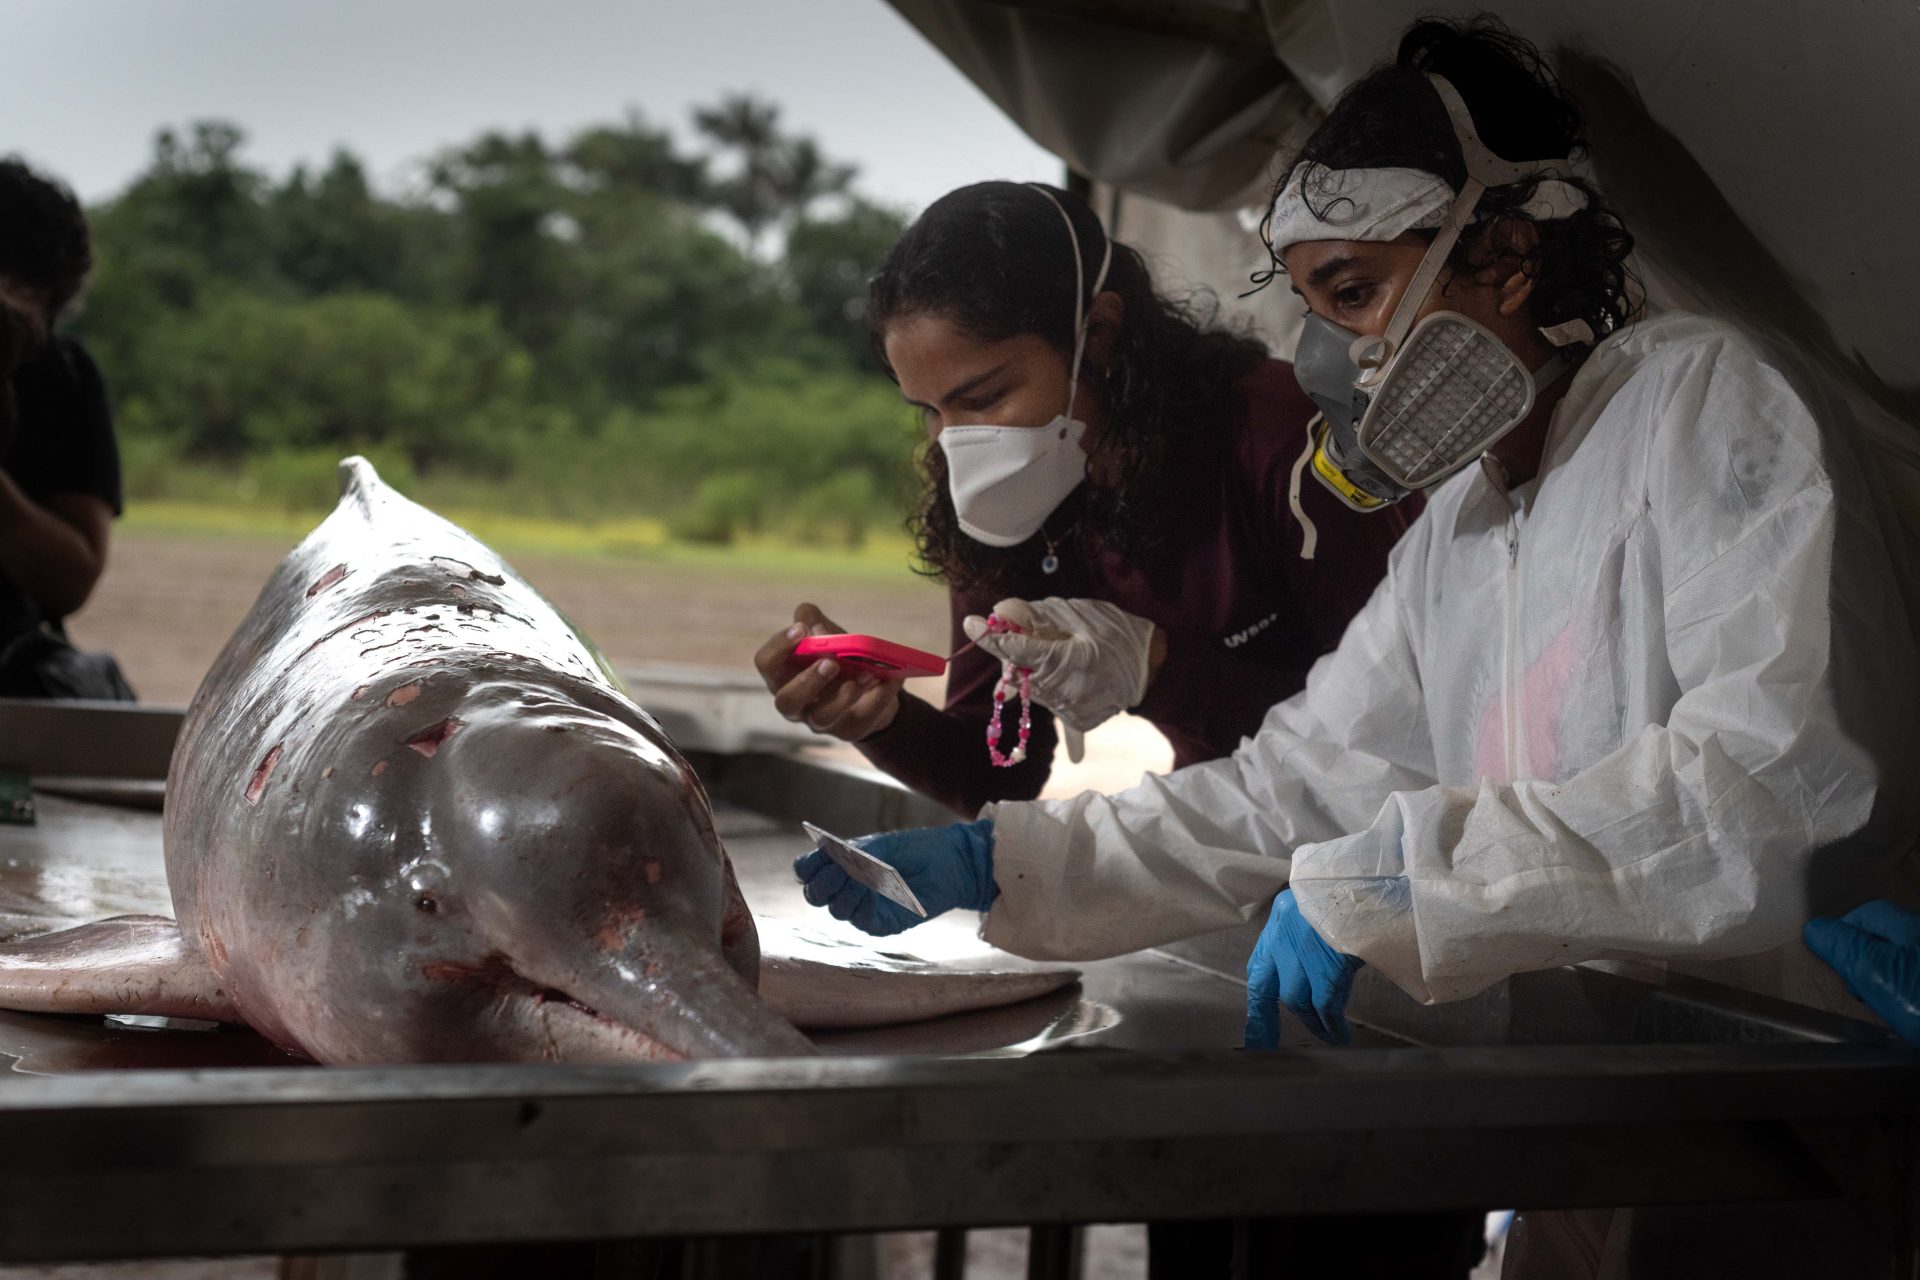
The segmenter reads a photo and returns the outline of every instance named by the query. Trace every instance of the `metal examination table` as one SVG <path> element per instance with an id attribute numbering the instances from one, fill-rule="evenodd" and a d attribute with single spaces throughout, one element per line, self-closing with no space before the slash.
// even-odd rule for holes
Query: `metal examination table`
<path id="1" fill-rule="evenodd" d="M 1920 1058 L 1870 1026 L 1703 985 L 1568 968 L 1520 977 L 1475 1002 L 1423 1010 L 1380 982 L 1364 982 L 1354 1005 L 1363 1043 L 1349 1050 L 1240 1054 L 1242 938 L 1218 937 L 1088 966 L 1081 989 L 1024 1006 L 937 1023 L 821 1037 L 824 1058 L 599 1068 L 470 1066 L 353 1070 L 298 1067 L 249 1032 L 146 1030 L 83 1020 L 0 1013 L 0 1238 L 4 1261 L 385 1249 L 494 1241 L 624 1241 L 733 1234 L 1033 1225 L 1044 1230 L 1078 1223 L 1356 1212 L 1846 1198 L 1912 1270 L 1920 1256 Z M 0 938 L 109 913 L 156 909 L 157 819 L 157 773 L 172 735 L 167 711 L 0 704 L 0 762 L 31 767 L 39 783 L 40 825 L 0 828 Z M 785 866 L 804 846 L 799 816 L 848 833 L 942 819 L 916 798 L 869 775 L 782 754 L 690 752 L 720 806 L 721 828 L 758 915 L 799 916 Z M 966 963 L 983 952 L 967 925 L 942 919 L 903 939 L 913 951 Z"/>

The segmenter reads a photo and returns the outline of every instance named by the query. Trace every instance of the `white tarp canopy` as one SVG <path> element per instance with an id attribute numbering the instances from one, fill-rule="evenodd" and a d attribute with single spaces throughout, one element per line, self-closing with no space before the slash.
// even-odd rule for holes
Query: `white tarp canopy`
<path id="1" fill-rule="evenodd" d="M 1785 338 L 1839 371 L 1894 419 L 1920 424 L 1920 328 L 1912 314 L 1920 281 L 1920 235 L 1912 228 L 1920 205 L 1920 5 L 1890 0 L 1761 0 L 1739 5 L 1680 5 L 1667 0 L 1501 0 L 1476 6 L 1441 5 L 1440 13 L 1490 9 L 1544 50 L 1586 112 L 1593 172 L 1639 241 L 1652 297 L 1738 318 Z M 1314 123 L 1318 108 L 1370 66 L 1391 56 L 1399 31 L 1435 5 L 1418 0 L 957 0 L 889 0 L 1040 144 L 1101 184 L 1194 211 L 1256 204 L 1276 159 Z M 1226 294 L 1237 280 L 1214 282 Z"/>

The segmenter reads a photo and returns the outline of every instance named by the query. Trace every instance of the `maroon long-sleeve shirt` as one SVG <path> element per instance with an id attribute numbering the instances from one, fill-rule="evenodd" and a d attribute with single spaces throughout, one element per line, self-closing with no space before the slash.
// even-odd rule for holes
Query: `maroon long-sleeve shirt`
<path id="1" fill-rule="evenodd" d="M 1005 595 L 1058 596 L 1104 600 L 1158 625 L 1169 637 L 1165 662 L 1136 712 L 1157 726 L 1173 746 L 1175 767 L 1224 756 L 1255 731 L 1269 708 L 1300 690 L 1316 658 L 1332 649 L 1384 574 L 1388 552 L 1420 508 L 1416 497 L 1376 513 L 1353 513 L 1309 475 L 1302 475 L 1301 504 L 1319 532 L 1314 560 L 1300 558 L 1303 530 L 1289 508 L 1289 486 L 1315 411 L 1284 362 L 1266 361 L 1243 380 L 1229 458 L 1149 563 L 1130 562 L 1110 550 L 1061 543 L 1058 572 L 1032 577 L 996 594 L 954 593 L 951 599 L 953 649 L 968 643 L 960 621 L 969 614 L 986 614 Z M 873 765 L 968 817 L 988 802 L 1035 798 L 1050 773 L 1057 735 L 1052 715 L 1035 704 L 1028 759 L 1018 767 L 992 767 L 984 740 L 1001 663 L 976 647 L 950 662 L 945 709 L 907 695 L 890 727 L 857 745 Z M 1008 708 L 1003 743 L 1012 745 L 1017 704 Z"/>

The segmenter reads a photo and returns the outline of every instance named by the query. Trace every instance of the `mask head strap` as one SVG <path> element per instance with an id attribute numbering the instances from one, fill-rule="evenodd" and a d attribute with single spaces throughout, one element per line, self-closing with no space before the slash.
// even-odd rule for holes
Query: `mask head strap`
<path id="1" fill-rule="evenodd" d="M 1567 159 L 1514 162 L 1499 158 L 1480 140 L 1468 108 L 1450 82 L 1435 73 L 1425 73 L 1448 114 L 1468 175 L 1408 286 L 1396 306 L 1383 335 L 1361 337 L 1354 344 L 1350 355 L 1361 372 L 1361 386 L 1373 380 L 1386 366 L 1404 340 L 1464 228 L 1468 225 L 1480 197 L 1488 188 L 1519 182 L 1571 166 Z"/>
<path id="2" fill-rule="evenodd" d="M 1084 352 L 1086 312 L 1092 296 L 1097 296 L 1107 276 L 1112 254 L 1111 236 L 1106 237 L 1102 260 L 1090 294 L 1085 288 L 1083 256 L 1076 229 L 1070 216 L 1057 198 L 1040 183 L 1028 183 L 1030 187 L 1045 197 L 1059 212 L 1068 231 L 1075 261 L 1075 346 L 1070 368 L 1070 396 L 1066 415 L 1071 419 L 1078 386 L 1078 373 Z"/>

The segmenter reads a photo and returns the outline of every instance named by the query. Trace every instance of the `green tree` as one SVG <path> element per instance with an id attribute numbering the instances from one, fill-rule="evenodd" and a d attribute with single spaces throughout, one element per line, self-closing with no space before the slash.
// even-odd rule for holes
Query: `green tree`
<path id="1" fill-rule="evenodd" d="M 766 233 L 778 227 L 788 226 L 804 217 L 818 200 L 846 193 L 856 175 L 855 167 L 828 162 L 812 138 L 786 135 L 779 127 L 779 107 L 748 95 L 738 94 L 727 97 L 714 107 L 694 111 L 695 129 L 732 160 L 732 173 L 712 183 L 713 201 L 741 226 L 749 253 L 761 254 Z"/>
<path id="2" fill-rule="evenodd" d="M 901 229 L 902 217 L 854 194 L 851 168 L 831 163 L 813 140 L 784 134 L 773 106 L 738 97 L 700 116 L 707 151 L 686 151 L 635 113 L 552 144 L 536 134 L 486 133 L 429 161 L 420 193 L 383 194 L 348 151 L 276 183 L 244 162 L 244 133 L 216 121 L 158 134 L 149 168 L 94 216 L 99 266 L 79 328 L 107 371 L 138 492 L 185 496 L 202 489 L 300 507 L 325 502 L 331 459 L 367 449 L 444 495 L 567 516 L 670 514 L 683 534 L 722 541 L 753 530 L 845 545 L 904 510 L 916 433 L 893 388 L 861 369 L 865 282 Z M 715 213 L 733 219 L 744 237 L 726 235 Z"/>
<path id="3" fill-rule="evenodd" d="M 669 133 L 649 126 L 637 111 L 631 111 L 620 125 L 594 127 L 581 131 L 568 142 L 562 153 L 572 187 L 586 195 L 603 199 L 635 196 L 662 197 L 689 205 L 700 205 L 710 198 L 706 157 L 681 155 Z"/>
<path id="4" fill-rule="evenodd" d="M 746 358 L 757 358 L 780 326 L 801 327 L 791 303 L 776 294 L 732 245 L 704 225 L 695 211 L 656 197 L 593 201 L 581 206 L 575 245 L 579 287 L 552 358 L 553 376 L 579 396 L 593 390 L 607 404 L 645 405 L 668 386 L 698 382 Z"/>
<path id="5" fill-rule="evenodd" d="M 179 441 L 194 455 L 229 459 L 276 450 L 324 447 L 343 451 L 362 444 L 393 444 L 423 469 L 444 465 L 499 471 L 511 461 L 516 430 L 530 412 L 531 361 L 484 309 L 453 311 L 421 309 L 381 295 L 342 293 L 307 301 L 283 301 L 236 290 L 214 294 L 195 312 L 150 338 L 158 363 L 172 373 L 141 391 L 141 419 L 148 429 Z"/>
<path id="6" fill-rule="evenodd" d="M 785 273 L 795 298 L 813 331 L 836 345 L 854 367 L 873 367 L 865 317 L 868 282 L 906 227 L 906 218 L 895 210 L 854 197 L 844 212 L 833 218 L 809 218 L 798 221 L 786 239 Z"/>
<path id="7" fill-rule="evenodd" d="M 407 245 L 400 211 L 374 195 L 359 159 L 344 151 L 336 151 L 326 169 L 311 177 L 304 166 L 297 166 L 285 184 L 268 196 L 265 210 L 272 232 L 279 275 L 303 294 L 318 295 L 341 290 L 376 290 L 404 292 L 401 280 Z"/>
<path id="8" fill-rule="evenodd" d="M 555 158 L 537 133 L 516 136 L 491 131 L 467 146 L 444 153 L 428 166 L 432 189 L 453 202 L 460 257 L 461 301 L 496 307 L 506 328 L 534 353 L 543 353 L 555 343 L 575 286 L 570 243 L 576 229 L 568 210 L 569 194 L 561 180 Z"/>
<path id="9" fill-rule="evenodd" d="M 264 176 L 239 162 L 245 134 L 236 125 L 205 120 L 192 125 L 185 138 L 168 128 L 156 134 L 149 168 L 118 199 L 92 215 L 102 262 L 113 259 L 121 276 L 117 285 L 149 295 L 153 305 L 190 308 L 204 285 L 216 278 L 244 280 L 256 286 L 267 286 L 274 276 L 271 228 L 261 198 L 268 185 Z"/>

